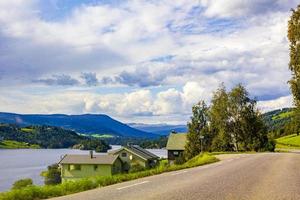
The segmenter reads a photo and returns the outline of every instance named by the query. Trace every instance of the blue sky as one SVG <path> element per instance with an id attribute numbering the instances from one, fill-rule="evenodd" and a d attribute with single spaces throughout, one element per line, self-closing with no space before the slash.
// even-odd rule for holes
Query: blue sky
<path id="1" fill-rule="evenodd" d="M 93 113 L 104 113 L 126 122 L 159 123 L 186 123 L 191 113 L 191 106 L 202 98 L 209 104 L 212 92 L 223 82 L 228 89 L 239 83 L 244 84 L 254 98 L 259 100 L 258 106 L 264 111 L 292 106 L 292 100 L 287 82 L 291 76 L 288 67 L 288 41 L 286 36 L 287 24 L 291 9 L 299 3 L 295 0 L 202 0 L 191 1 L 175 0 L 152 1 L 141 0 L 137 1 L 81 0 L 12 0 L 0 2 L 0 87 L 1 91 L 0 102 L 0 111 L 23 113 L 63 113 L 70 114 Z"/>

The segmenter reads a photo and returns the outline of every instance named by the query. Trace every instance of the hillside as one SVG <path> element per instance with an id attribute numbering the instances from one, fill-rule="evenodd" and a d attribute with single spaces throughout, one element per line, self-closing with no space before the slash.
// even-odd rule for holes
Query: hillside
<path id="1" fill-rule="evenodd" d="M 290 135 L 278 138 L 279 139 L 276 139 L 277 144 L 277 148 L 291 148 L 300 149 L 300 135 L 292 134 L 294 135 Z"/>
<path id="2" fill-rule="evenodd" d="M 111 147 L 102 140 L 80 136 L 76 132 L 56 127 L 44 126 L 36 126 L 20 127 L 15 125 L 7 124 L 0 124 L 0 148 L 38 148 L 36 147 L 45 148 L 73 148 L 75 144 L 78 148 L 86 150 L 95 150 L 101 152 L 106 151 Z"/>
<path id="3" fill-rule="evenodd" d="M 26 115 L 10 113 L 0 113 L 0 123 L 16 124 L 20 126 L 39 125 L 46 125 L 60 127 L 66 129 L 72 130 L 79 133 L 88 134 L 95 134 L 121 136 L 125 137 L 144 138 L 155 138 L 158 136 L 144 131 L 138 130 L 120 122 L 106 115 L 97 114 L 71 115 L 58 114 L 48 115 L 32 114 Z"/>
<path id="4" fill-rule="evenodd" d="M 263 118 L 268 128 L 269 132 L 273 132 L 277 135 L 279 136 L 284 135 L 284 129 L 287 123 L 288 123 L 291 121 L 291 117 L 293 113 L 293 108 L 284 108 L 282 109 L 274 110 L 263 114 Z"/>
<path id="5" fill-rule="evenodd" d="M 185 125 L 177 125 L 159 124 L 147 124 L 133 123 L 127 124 L 132 127 L 146 132 L 150 132 L 156 134 L 165 136 L 170 134 L 170 132 L 174 130 L 174 131 L 179 132 L 187 132 L 187 126 Z"/>

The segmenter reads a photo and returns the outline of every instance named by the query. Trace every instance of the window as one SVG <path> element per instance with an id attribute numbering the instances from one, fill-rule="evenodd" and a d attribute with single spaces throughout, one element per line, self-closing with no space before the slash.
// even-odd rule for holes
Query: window
<path id="1" fill-rule="evenodd" d="M 97 171 L 98 169 L 98 165 L 94 165 L 94 171 Z"/>
<path id="2" fill-rule="evenodd" d="M 75 170 L 81 170 L 81 165 L 69 165 L 69 169 L 70 171 Z"/>
<path id="3" fill-rule="evenodd" d="M 124 152 L 120 155 L 123 157 L 127 157 L 127 153 L 125 152 Z"/>
<path id="4" fill-rule="evenodd" d="M 174 151 L 173 154 L 173 155 L 178 156 L 179 154 L 179 152 L 178 151 Z"/>

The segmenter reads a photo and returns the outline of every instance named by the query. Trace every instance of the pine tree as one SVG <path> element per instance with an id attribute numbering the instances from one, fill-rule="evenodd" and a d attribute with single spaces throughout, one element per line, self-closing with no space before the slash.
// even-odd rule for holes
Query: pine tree
<path id="1" fill-rule="evenodd" d="M 189 159 L 199 154 L 203 148 L 201 145 L 201 136 L 203 137 L 206 131 L 207 132 L 208 131 L 207 126 L 208 128 L 208 108 L 204 101 L 200 101 L 198 104 L 194 105 L 192 109 L 193 115 L 191 118 L 191 120 L 188 124 L 187 143 L 185 147 L 185 155 L 187 159 Z"/>

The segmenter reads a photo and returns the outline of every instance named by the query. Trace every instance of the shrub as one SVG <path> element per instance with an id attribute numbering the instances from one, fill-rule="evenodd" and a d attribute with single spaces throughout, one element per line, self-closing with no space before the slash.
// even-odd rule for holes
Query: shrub
<path id="1" fill-rule="evenodd" d="M 45 185 L 55 185 L 61 183 L 61 172 L 59 168 L 59 165 L 58 164 L 55 164 L 48 166 L 48 171 L 43 172 L 42 175 L 42 177 L 43 175 L 45 179 L 44 181 Z"/>
<path id="2" fill-rule="evenodd" d="M 134 164 L 136 165 L 131 165 L 129 172 L 131 173 L 135 172 L 144 171 L 145 169 L 146 168 L 138 164 Z"/>
<path id="3" fill-rule="evenodd" d="M 13 185 L 12 189 L 19 189 L 24 188 L 28 186 L 33 185 L 33 183 L 32 179 L 27 178 L 25 179 L 21 179 L 15 182 Z"/>

